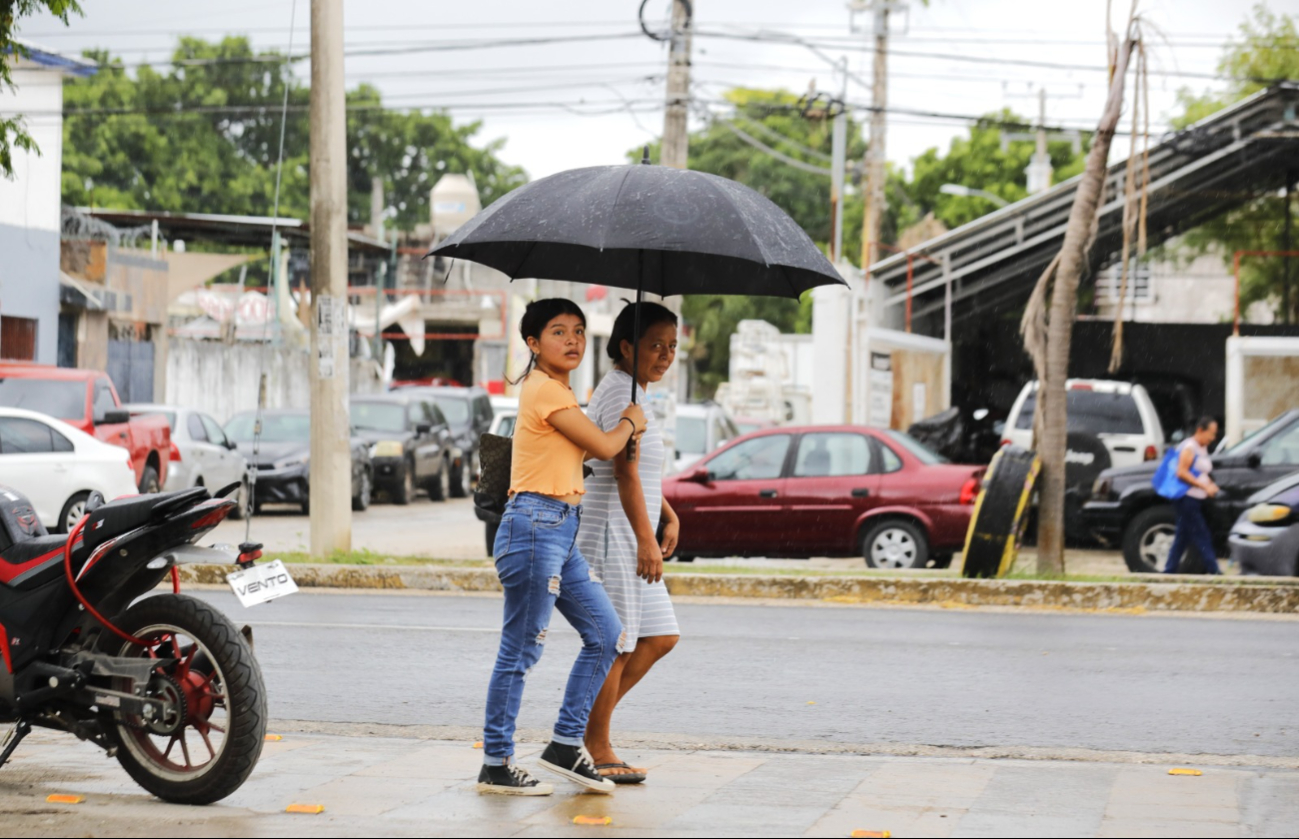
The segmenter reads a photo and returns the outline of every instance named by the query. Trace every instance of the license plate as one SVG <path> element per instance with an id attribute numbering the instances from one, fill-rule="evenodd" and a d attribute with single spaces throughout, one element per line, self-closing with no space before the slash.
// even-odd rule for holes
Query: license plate
<path id="1" fill-rule="evenodd" d="M 254 566 L 246 570 L 239 570 L 227 575 L 226 579 L 242 605 L 248 607 L 297 592 L 298 588 L 280 559 L 266 564 Z"/>

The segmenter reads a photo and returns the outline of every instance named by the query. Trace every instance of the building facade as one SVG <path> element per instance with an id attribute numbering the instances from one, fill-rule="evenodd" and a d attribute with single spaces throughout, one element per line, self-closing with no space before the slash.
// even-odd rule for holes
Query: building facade
<path id="1" fill-rule="evenodd" d="M 27 55 L 10 58 L 14 89 L 0 89 L 0 116 L 21 116 L 40 152 L 13 149 L 13 177 L 0 177 L 0 270 L 0 357 L 56 364 L 59 333 L 62 128 L 62 85 L 64 77 L 91 75 L 95 66 L 20 41 Z"/>

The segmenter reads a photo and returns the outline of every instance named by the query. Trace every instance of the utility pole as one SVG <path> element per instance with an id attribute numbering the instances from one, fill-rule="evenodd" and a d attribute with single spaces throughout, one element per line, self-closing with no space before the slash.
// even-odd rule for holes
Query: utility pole
<path id="1" fill-rule="evenodd" d="M 690 65 L 694 6 L 699 0 L 673 0 L 667 76 L 664 125 L 659 164 L 679 169 L 688 169 L 688 114 L 690 94 Z M 681 365 L 677 364 L 670 368 L 664 382 L 672 402 L 665 424 L 669 435 L 675 439 L 675 400 L 685 400 L 688 395 L 685 391 L 686 379 L 679 372 Z M 681 314 L 681 297 L 661 300 L 680 320 Z"/>
<path id="2" fill-rule="evenodd" d="M 870 276 L 869 267 L 879 259 L 879 244 L 882 218 L 886 205 L 885 199 L 887 75 L 888 31 L 891 0 L 873 0 L 871 7 L 873 24 L 874 52 L 872 80 L 872 109 L 869 126 L 869 144 L 864 161 L 866 177 L 865 210 L 862 237 L 862 266 L 867 283 Z"/>
<path id="3" fill-rule="evenodd" d="M 347 304 L 346 151 L 342 0 L 311 0 L 310 181 L 310 269 L 312 296 L 311 349 L 309 375 L 311 390 L 311 436 L 309 482 L 311 552 L 316 558 L 351 549 L 351 478 Z"/>
<path id="4" fill-rule="evenodd" d="M 687 122 L 690 91 L 690 65 L 693 0 L 689 5 L 681 0 L 674 0 L 671 22 L 671 35 L 666 86 L 666 103 L 663 136 L 660 157 L 661 165 L 682 169 L 687 168 L 688 152 L 688 130 Z"/>
<path id="5" fill-rule="evenodd" d="M 1031 195 L 1046 191 L 1051 186 L 1052 168 L 1047 148 L 1046 115 L 1046 91 L 1044 87 L 1038 89 L 1039 111 L 1037 128 L 1035 134 L 1035 151 L 1026 172 L 1027 180 L 1027 190 Z"/>
<path id="6" fill-rule="evenodd" d="M 847 68 L 847 57 L 841 60 L 840 68 L 841 74 L 840 100 L 833 114 L 832 131 L 831 186 L 832 240 L 831 262 L 836 265 L 843 257 L 843 209 L 846 171 L 846 135 L 848 119 L 844 102 L 846 98 Z"/>

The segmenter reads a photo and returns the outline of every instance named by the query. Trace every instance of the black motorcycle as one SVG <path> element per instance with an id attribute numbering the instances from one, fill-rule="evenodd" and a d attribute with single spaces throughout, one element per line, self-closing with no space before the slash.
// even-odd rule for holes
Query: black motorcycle
<path id="1" fill-rule="evenodd" d="M 0 722 L 14 724 L 0 751 L 1 766 L 34 725 L 67 732 L 104 748 L 145 789 L 166 801 L 205 805 L 230 795 L 249 777 L 263 749 L 267 712 L 262 676 L 249 642 L 226 616 L 201 600 L 179 594 L 178 563 L 232 561 L 232 556 L 194 544 L 234 510 L 236 483 L 212 496 L 203 488 L 126 498 L 107 503 L 95 493 L 79 523 L 66 535 L 47 535 L 25 497 L 0 485 Z M 260 545 L 241 544 L 238 565 L 247 568 L 260 556 Z M 148 595 L 170 576 L 173 592 Z"/>

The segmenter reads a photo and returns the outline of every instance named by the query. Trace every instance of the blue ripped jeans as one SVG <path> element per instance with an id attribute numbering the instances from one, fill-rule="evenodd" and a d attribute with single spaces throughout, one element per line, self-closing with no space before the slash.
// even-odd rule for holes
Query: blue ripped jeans
<path id="1" fill-rule="evenodd" d="M 514 754 L 513 736 L 527 674 L 542 655 L 552 611 L 556 608 L 580 634 L 583 645 L 571 671 L 552 738 L 558 743 L 582 746 L 591 707 L 622 645 L 620 621 L 601 583 L 592 580 L 587 562 L 575 546 L 581 508 L 535 493 L 519 493 L 509 501 L 499 527 L 494 548 L 497 572 L 505 591 L 504 616 L 500 647 L 489 686 L 484 729 L 485 764 L 501 765 Z"/>

